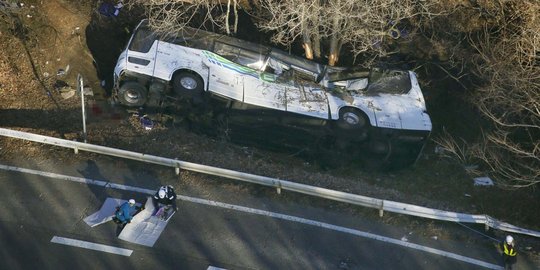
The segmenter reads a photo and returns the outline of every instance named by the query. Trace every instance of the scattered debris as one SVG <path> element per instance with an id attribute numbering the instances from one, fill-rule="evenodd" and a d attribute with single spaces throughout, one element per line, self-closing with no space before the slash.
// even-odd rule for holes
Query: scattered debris
<path id="1" fill-rule="evenodd" d="M 79 31 L 80 29 L 80 27 L 76 27 L 72 30 L 71 34 L 73 35 L 78 34 L 76 35 L 80 35 Z"/>
<path id="2" fill-rule="evenodd" d="M 44 71 L 43 76 L 47 78 L 47 76 L 48 78 L 50 74 L 47 72 L 45 72 Z"/>
<path id="3" fill-rule="evenodd" d="M 69 84 L 64 81 L 60 80 L 56 80 L 53 86 L 57 91 L 60 91 L 62 88 L 69 87 Z"/>
<path id="4" fill-rule="evenodd" d="M 465 193 L 464 196 L 467 197 L 473 197 L 469 194 Z"/>
<path id="5" fill-rule="evenodd" d="M 464 168 L 469 171 L 476 170 L 480 167 L 479 166 L 475 164 L 470 164 L 472 165 L 465 165 Z"/>
<path id="6" fill-rule="evenodd" d="M 431 239 L 436 240 L 438 240 L 438 236 L 432 236 Z"/>
<path id="7" fill-rule="evenodd" d="M 145 130 L 152 130 L 154 126 L 154 124 L 153 122 L 150 118 L 149 119 L 147 115 L 142 115 L 144 116 L 140 117 L 140 121 L 142 126 Z"/>
<path id="8" fill-rule="evenodd" d="M 434 152 L 434 153 L 439 154 L 444 154 L 445 150 L 446 152 L 445 148 L 439 145 L 437 145 L 436 147 L 435 145 Z"/>
<path id="9" fill-rule="evenodd" d="M 404 235 L 401 239 L 401 241 L 408 242 L 408 238 L 405 236 Z"/>
<path id="10" fill-rule="evenodd" d="M 84 87 L 83 90 L 83 94 L 86 96 L 94 96 L 93 91 L 91 87 Z"/>
<path id="11" fill-rule="evenodd" d="M 71 87 L 64 81 L 60 80 L 56 80 L 53 86 L 56 91 L 60 93 L 61 97 L 64 99 L 68 99 L 72 97 L 76 94 L 76 90 Z"/>
<path id="12" fill-rule="evenodd" d="M 74 90 L 76 89 L 65 88 L 67 89 L 62 89 L 60 92 L 61 97 L 64 99 L 68 99 L 74 96 L 75 96 L 76 91 Z"/>
<path id="13" fill-rule="evenodd" d="M 65 69 L 58 69 L 57 74 L 57 76 L 63 76 L 67 74 L 70 68 L 70 65 L 68 64 Z"/>
<path id="14" fill-rule="evenodd" d="M 111 3 L 105 2 L 101 4 L 98 9 L 99 13 L 107 17 L 115 17 L 119 15 L 120 10 L 123 6 L 122 2 L 117 3 L 119 4 L 114 5 Z"/>
<path id="15" fill-rule="evenodd" d="M 477 186 L 493 186 L 494 184 L 494 182 L 488 177 L 476 177 L 478 178 L 474 178 L 474 185 Z"/>

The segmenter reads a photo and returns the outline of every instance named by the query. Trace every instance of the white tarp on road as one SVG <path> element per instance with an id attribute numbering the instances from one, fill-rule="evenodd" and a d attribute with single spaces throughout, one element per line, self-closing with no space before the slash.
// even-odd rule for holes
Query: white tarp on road
<path id="1" fill-rule="evenodd" d="M 89 226 L 94 227 L 109 221 L 112 220 L 116 210 L 116 208 L 123 204 L 126 200 L 114 198 L 107 198 L 103 205 L 98 211 L 87 217 L 83 219 Z"/>
<path id="2" fill-rule="evenodd" d="M 175 212 L 171 213 L 167 220 L 164 220 L 156 216 L 152 216 L 154 209 L 151 198 L 148 198 L 147 203 L 146 201 L 145 209 L 133 217 L 132 221 L 124 227 L 118 238 L 126 241 L 134 243 L 151 247 L 154 245 L 165 228 L 168 222 L 174 213 Z"/>

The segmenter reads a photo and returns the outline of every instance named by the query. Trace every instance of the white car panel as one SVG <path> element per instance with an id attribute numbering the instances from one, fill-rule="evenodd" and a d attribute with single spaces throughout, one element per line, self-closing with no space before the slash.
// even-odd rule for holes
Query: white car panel
<path id="1" fill-rule="evenodd" d="M 133 51 L 129 50 L 127 54 L 127 60 L 126 69 L 129 70 L 134 71 L 138 73 L 150 76 L 154 76 L 154 67 L 156 56 L 157 49 L 158 45 L 158 41 L 154 41 L 154 42 L 148 52 L 141 52 Z M 145 64 L 141 64 L 137 62 L 142 61 L 148 62 Z"/>
<path id="2" fill-rule="evenodd" d="M 160 41 L 159 44 L 156 56 L 156 62 L 155 66 L 154 77 L 156 77 L 165 80 L 171 80 L 172 75 L 172 71 L 180 69 L 190 69 L 190 70 L 194 68 L 194 59 L 200 64 L 200 55 L 195 54 L 194 51 L 180 46 L 165 42 Z"/>
<path id="3" fill-rule="evenodd" d="M 325 93 L 320 87 L 316 87 L 309 85 L 301 85 L 298 87 L 289 87 L 287 90 L 287 111 L 293 112 L 301 114 L 315 117 L 319 118 L 328 119 L 328 101 Z"/>
<path id="4" fill-rule="evenodd" d="M 213 93 L 239 101 L 243 101 L 243 77 L 240 76 L 229 70 L 216 67 L 210 67 L 209 86 Z"/>
<path id="5" fill-rule="evenodd" d="M 250 76 L 246 76 L 244 80 L 244 102 L 250 104 L 267 108 L 271 108 L 280 110 L 285 111 L 287 102 L 286 95 L 287 87 L 284 85 L 272 82 L 268 82 L 264 81 L 257 77 Z"/>

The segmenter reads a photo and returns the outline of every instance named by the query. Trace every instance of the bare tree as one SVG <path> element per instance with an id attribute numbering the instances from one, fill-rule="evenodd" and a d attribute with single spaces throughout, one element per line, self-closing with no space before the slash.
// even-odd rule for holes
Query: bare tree
<path id="1" fill-rule="evenodd" d="M 328 55 L 328 64 L 335 65 L 338 61 L 342 45 L 347 44 L 355 57 L 362 53 L 369 52 L 374 55 L 379 56 L 389 53 L 385 45 L 387 41 L 400 37 L 401 31 L 398 27 L 405 23 L 410 27 L 417 27 L 414 18 L 430 14 L 430 7 L 437 1 L 423 1 L 403 0 L 399 1 L 385 0 L 338 0 L 328 1 L 292 0 L 288 1 L 268 0 L 259 0 L 257 5 L 260 19 L 257 24 L 261 29 L 273 33 L 272 41 L 288 46 L 301 38 L 307 59 L 312 57 L 314 50 L 316 58 L 320 54 L 320 43 L 327 45 Z"/>
<path id="2" fill-rule="evenodd" d="M 227 34 L 236 33 L 238 26 L 238 10 L 240 6 L 239 0 L 129 0 L 128 6 L 140 5 L 146 10 L 150 27 L 159 32 L 166 33 L 172 33 L 185 26 L 196 19 L 201 25 L 208 22 L 225 30 Z M 233 20 L 233 26 L 229 25 L 231 17 Z M 246 8 L 248 4 L 244 3 Z"/>
<path id="3" fill-rule="evenodd" d="M 316 57 L 320 57 L 320 44 L 321 22 L 320 20 L 323 10 L 323 8 L 318 1 L 293 0 L 286 1 L 262 0 L 256 4 L 257 8 L 257 16 L 259 17 L 258 26 L 263 30 L 273 32 L 272 41 L 286 46 L 290 46 L 292 42 L 301 39 L 306 53 L 306 58 L 313 59 L 314 52 Z"/>
<path id="4" fill-rule="evenodd" d="M 410 29 L 418 26 L 415 18 L 430 14 L 430 8 L 436 0 L 419 1 L 413 0 L 293 0 L 284 1 L 278 0 L 256 0 L 252 1 L 228 0 L 131 0 L 127 3 L 145 6 L 151 27 L 162 32 L 172 32 L 192 21 L 197 16 L 205 15 L 203 21 L 209 21 L 225 30 L 228 34 L 235 33 L 238 27 L 238 9 L 251 10 L 260 29 L 271 32 L 273 42 L 290 47 L 293 42 L 301 41 L 307 59 L 322 58 L 323 48 L 327 53 L 328 63 L 333 66 L 338 62 L 342 46 L 346 43 L 354 56 L 368 52 L 375 57 L 390 53 L 386 44 L 399 37 L 402 32 L 400 27 L 406 24 Z M 235 21 L 231 27 L 230 20 Z M 365 66 L 371 65 L 367 62 Z"/>
<path id="5" fill-rule="evenodd" d="M 477 82 L 470 100 L 491 124 L 491 128 L 485 130 L 481 140 L 475 146 L 478 151 L 470 151 L 471 157 L 482 162 L 485 173 L 495 179 L 501 186 L 512 187 L 525 187 L 540 183 L 540 17 L 540 3 L 532 0 L 476 1 L 474 10 L 469 8 L 470 18 L 481 18 L 468 20 L 471 25 L 476 25 L 476 29 L 463 27 L 468 34 L 468 42 L 470 50 L 468 56 L 459 55 Z"/>

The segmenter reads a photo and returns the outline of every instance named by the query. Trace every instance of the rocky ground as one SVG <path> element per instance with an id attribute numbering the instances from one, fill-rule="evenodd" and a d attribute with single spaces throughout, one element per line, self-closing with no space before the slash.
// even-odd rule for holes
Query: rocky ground
<path id="1" fill-rule="evenodd" d="M 368 172 L 352 164 L 331 168 L 323 168 L 315 161 L 302 158 L 293 153 L 274 152 L 256 147 L 248 147 L 231 143 L 221 138 L 209 136 L 184 128 L 175 128 L 158 124 L 151 130 L 142 129 L 138 118 L 124 109 L 112 106 L 108 100 L 112 77 L 112 68 L 134 25 L 141 14 L 135 11 L 123 10 L 117 18 L 111 18 L 99 15 L 96 1 L 66 0 L 35 0 L 13 5 L 0 6 L 0 102 L 0 127 L 8 128 L 61 138 L 82 140 L 81 108 L 80 96 L 75 94 L 77 74 L 83 75 L 87 90 L 92 92 L 94 96 L 88 96 L 88 143 L 108 146 L 273 177 L 379 198 L 398 201 L 446 210 L 477 214 L 487 214 L 498 219 L 534 230 L 540 230 L 540 209 L 538 192 L 532 189 L 513 191 L 502 190 L 495 187 L 475 187 L 472 180 L 459 165 L 436 154 L 433 142 L 428 145 L 416 166 L 393 172 Z M 67 151 L 14 139 L 0 138 L 0 159 L 9 160 L 12 155 L 64 160 Z M 536 240 L 524 237 L 521 241 L 526 241 L 537 250 L 539 245 Z M 389 223 L 404 221 L 395 216 L 384 220 Z M 407 219 L 413 227 L 421 225 L 413 219 Z M 500 233 L 490 231 L 499 237 Z"/>

